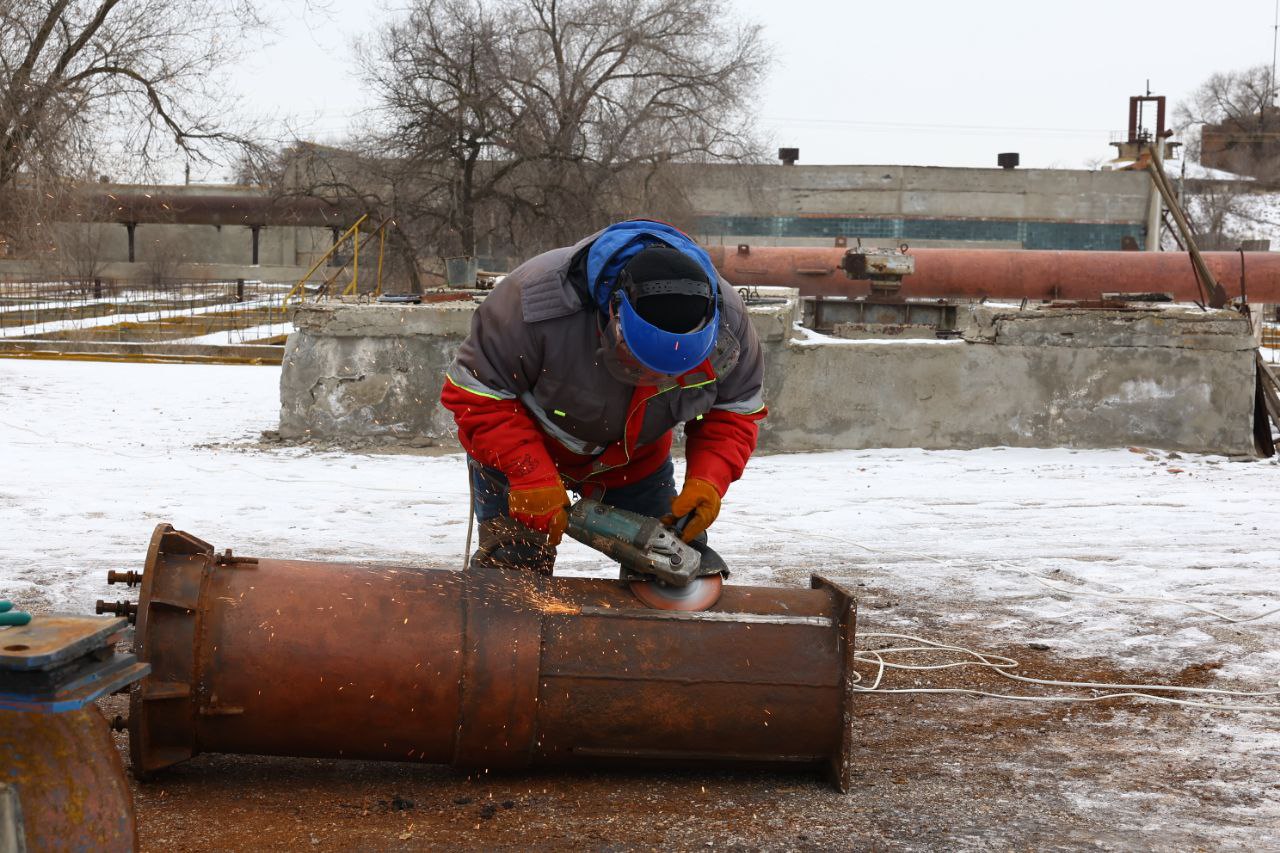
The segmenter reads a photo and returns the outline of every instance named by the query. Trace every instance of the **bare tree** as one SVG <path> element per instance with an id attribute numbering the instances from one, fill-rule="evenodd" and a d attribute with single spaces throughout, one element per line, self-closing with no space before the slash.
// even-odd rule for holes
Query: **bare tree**
<path id="1" fill-rule="evenodd" d="M 57 228 L 56 235 L 58 270 L 62 278 L 83 287 L 87 287 L 100 280 L 107 263 L 106 226 L 100 223 L 85 221 L 66 223 Z"/>
<path id="2" fill-rule="evenodd" d="M 373 146 L 352 142 L 340 147 L 295 143 L 271 158 L 253 158 L 240 164 L 241 175 L 257 185 L 270 188 L 280 200 L 292 197 L 316 197 L 347 206 L 352 220 L 361 213 L 368 216 L 365 234 L 385 223 L 388 254 L 383 279 L 392 283 L 391 290 L 398 281 L 412 292 L 422 292 L 423 286 L 418 266 L 421 248 L 435 244 L 429 240 L 424 243 L 414 213 L 416 209 L 412 199 L 402 199 L 402 193 L 417 191 L 413 181 L 406 178 L 412 171 L 411 165 L 385 156 Z"/>
<path id="3" fill-rule="evenodd" d="M 753 160 L 761 154 L 752 123 L 751 101 L 771 61 L 758 24 L 729 24 L 735 17 L 724 0 L 521 0 L 513 17 L 520 51 L 512 53 L 511 87 L 518 96 L 522 116 L 515 148 L 536 153 L 540 166 L 535 178 L 516 189 L 526 214 L 537 217 L 551 242 L 561 243 L 616 216 L 620 207 L 637 200 L 627 186 L 646 186 L 646 175 L 675 162 Z"/>
<path id="4" fill-rule="evenodd" d="M 163 226 L 147 226 L 149 232 L 142 240 L 140 260 L 146 273 L 146 280 L 154 287 L 158 288 L 177 284 L 182 264 L 188 262 L 190 251 L 190 239 L 188 234 Z"/>
<path id="5" fill-rule="evenodd" d="M 1275 102 L 1275 88 L 1270 65 L 1212 74 L 1186 100 L 1176 105 L 1173 122 L 1185 141 L 1181 195 L 1183 207 L 1201 249 L 1231 250 L 1240 246 L 1243 241 L 1273 234 L 1277 227 L 1265 198 L 1257 194 L 1280 179 L 1280 107 Z M 1161 238 L 1166 249 L 1181 246 L 1173 234 Z M 1188 164 L 1197 164 L 1207 168 L 1188 175 Z M 1227 175 L 1215 174 L 1213 170 L 1231 173 Z"/>
<path id="6" fill-rule="evenodd" d="M 218 70 L 233 60 L 245 33 L 262 25 L 252 0 L 0 0 L 0 195 L 50 197 L 65 195 L 67 179 L 84 178 L 112 152 L 123 155 L 143 174 L 160 159 L 179 151 L 192 158 L 207 158 L 214 146 L 243 140 L 228 130 L 222 111 L 225 101 Z M 0 212 L 0 219 L 12 223 L 26 207 L 18 204 Z"/>
<path id="7" fill-rule="evenodd" d="M 1276 216 L 1270 194 L 1261 190 L 1253 181 L 1212 178 L 1193 178 L 1180 181 L 1183 209 L 1201 250 L 1234 251 L 1247 241 L 1262 239 L 1275 240 L 1274 234 L 1280 233 L 1280 217 Z M 1173 232 L 1165 231 L 1162 236 L 1162 249 L 1182 249 L 1181 242 Z"/>
<path id="8" fill-rule="evenodd" d="M 474 255 L 480 246 L 501 243 L 520 253 L 570 240 L 619 216 L 688 211 L 673 163 L 752 160 L 760 155 L 748 106 L 770 60 L 757 25 L 735 26 L 723 0 L 413 0 L 407 14 L 362 48 L 365 73 L 381 103 L 378 161 L 399 222 L 426 247 Z"/>
<path id="9" fill-rule="evenodd" d="M 1175 111 L 1175 123 L 1187 142 L 1187 156 L 1205 166 L 1268 180 L 1280 179 L 1280 109 L 1275 102 L 1275 89 L 1270 66 L 1261 65 L 1247 69 L 1213 74 L 1192 93 L 1188 100 L 1179 104 Z"/>
<path id="10" fill-rule="evenodd" d="M 418 0 L 403 19 L 389 25 L 363 56 L 365 75 L 378 94 L 386 124 L 379 138 L 387 161 L 395 165 L 384 174 L 394 192 L 398 211 L 411 221 L 442 251 L 474 255 L 477 247 L 477 208 L 501 198 L 506 178 L 524 162 L 521 152 L 514 150 L 512 131 L 519 110 L 507 86 L 504 54 L 514 46 L 501 9 L 491 10 L 473 0 Z"/>

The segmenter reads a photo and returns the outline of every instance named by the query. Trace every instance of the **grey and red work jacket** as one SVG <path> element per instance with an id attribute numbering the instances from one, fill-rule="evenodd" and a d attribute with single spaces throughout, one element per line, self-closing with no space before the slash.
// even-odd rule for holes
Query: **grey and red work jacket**
<path id="1" fill-rule="evenodd" d="M 757 422 L 767 414 L 762 399 L 763 362 L 760 344 L 739 293 L 721 278 L 721 325 L 714 350 L 702 364 L 662 387 L 629 385 L 616 379 L 605 366 L 598 310 L 589 296 L 583 259 L 596 234 L 577 244 L 533 257 L 503 279 L 477 309 L 470 333 L 447 372 L 440 402 L 454 414 L 462 447 L 480 463 L 505 473 L 513 488 L 533 488 L 565 481 L 577 491 L 589 494 L 639 480 L 655 472 L 669 456 L 674 426 L 685 424 L 687 475 L 712 483 L 723 496 L 730 483 L 739 478 L 757 442 Z"/>

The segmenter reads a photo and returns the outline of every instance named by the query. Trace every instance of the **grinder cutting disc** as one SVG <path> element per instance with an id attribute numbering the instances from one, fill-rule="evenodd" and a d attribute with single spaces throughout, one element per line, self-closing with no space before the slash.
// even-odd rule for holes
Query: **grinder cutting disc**
<path id="1" fill-rule="evenodd" d="M 695 578 L 687 586 L 679 587 L 652 580 L 634 580 L 629 583 L 631 591 L 642 603 L 653 609 L 675 611 L 700 611 L 708 609 L 716 603 L 721 595 L 723 582 L 720 573 Z"/>

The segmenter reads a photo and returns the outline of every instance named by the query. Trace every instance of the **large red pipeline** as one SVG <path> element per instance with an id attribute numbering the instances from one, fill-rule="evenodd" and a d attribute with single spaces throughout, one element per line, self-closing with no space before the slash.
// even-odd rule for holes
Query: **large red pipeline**
<path id="1" fill-rule="evenodd" d="M 648 610 L 619 582 L 471 568 L 464 572 L 234 557 L 162 524 L 152 539 L 136 612 L 138 653 L 153 669 L 132 695 L 129 729 L 133 770 L 147 774 L 206 751 L 442 763 L 474 769 L 598 763 L 668 766 L 755 766 L 820 770 L 844 791 L 850 783 L 854 600 L 840 587 L 815 577 L 812 590 L 726 586 L 718 603 L 703 613 Z"/>
<path id="2" fill-rule="evenodd" d="M 1188 302 L 1201 300 L 1188 254 L 1180 252 L 1122 252 L 911 248 L 908 253 L 916 259 L 916 273 L 904 278 L 899 295 L 906 297 L 975 299 L 979 298 L 1097 300 L 1105 293 L 1171 293 L 1175 301 Z M 846 248 L 722 246 L 708 249 L 714 264 L 730 283 L 741 286 L 770 285 L 797 287 L 806 296 L 867 296 L 869 283 L 850 280 L 841 266 Z M 1280 303 L 1280 252 L 1245 252 L 1243 262 L 1248 300 L 1257 303 Z M 1231 299 L 1241 295 L 1241 256 L 1238 252 L 1204 252 L 1206 262 Z"/>

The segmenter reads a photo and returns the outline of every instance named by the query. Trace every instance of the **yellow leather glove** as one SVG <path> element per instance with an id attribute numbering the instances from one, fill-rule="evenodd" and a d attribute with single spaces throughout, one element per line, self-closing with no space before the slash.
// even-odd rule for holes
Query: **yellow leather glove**
<path id="1" fill-rule="evenodd" d="M 677 520 L 692 512 L 693 516 L 686 525 L 680 537 L 686 542 L 690 542 L 708 528 L 718 516 L 721 504 L 721 496 L 713 484 L 707 481 L 696 478 L 690 478 L 685 481 L 683 489 L 672 501 L 671 514 L 663 518 L 663 523 L 669 526 L 674 525 Z"/>
<path id="2" fill-rule="evenodd" d="M 567 509 L 571 503 L 567 492 L 561 482 L 551 486 L 545 486 L 523 489 L 510 489 L 508 496 L 508 500 L 511 517 L 525 526 L 548 535 L 548 545 L 555 548 L 560 542 L 568 523 Z"/>

